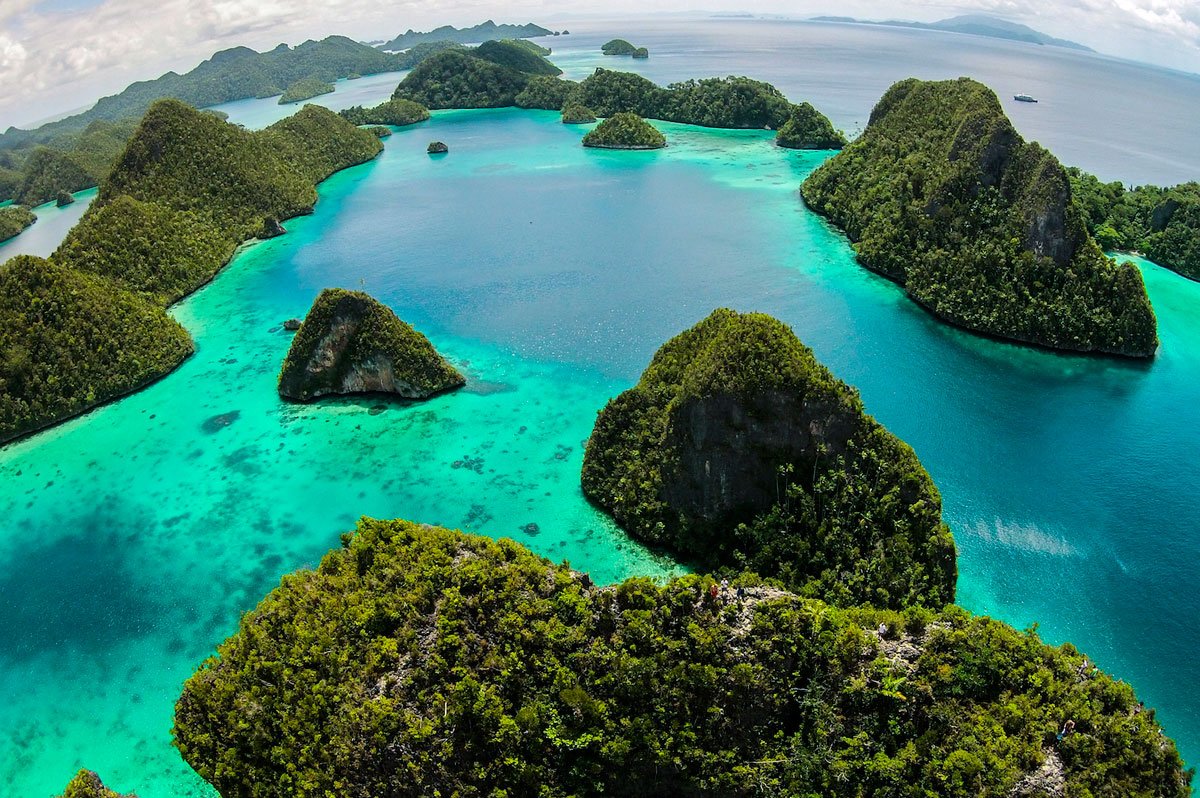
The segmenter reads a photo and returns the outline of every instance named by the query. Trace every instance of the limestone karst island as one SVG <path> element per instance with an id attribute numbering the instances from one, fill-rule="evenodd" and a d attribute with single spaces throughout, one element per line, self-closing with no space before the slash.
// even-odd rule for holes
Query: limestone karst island
<path id="1" fill-rule="evenodd" d="M 195 7 L 175 16 L 144 0 L 20 3 L 0 14 L 0 56 L 10 89 L 0 103 L 0 690 L 0 794 L 36 798 L 650 798 L 1187 798 L 1200 754 L 1200 592 L 1200 401 L 1200 55 L 1186 19 L 1143 0 L 1026 10 L 970 0 L 949 20 L 899 0 L 859 20 L 839 10 L 658 6 L 638 16 L 584 3 L 521 20 L 501 6 Z"/>

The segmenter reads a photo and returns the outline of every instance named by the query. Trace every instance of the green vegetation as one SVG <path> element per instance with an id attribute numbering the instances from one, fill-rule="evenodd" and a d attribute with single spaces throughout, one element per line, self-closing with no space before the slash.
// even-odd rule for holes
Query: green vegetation
<path id="1" fill-rule="evenodd" d="M 666 139 L 658 130 L 635 113 L 619 113 L 605 119 L 594 129 L 584 136 L 582 142 L 585 147 L 612 149 L 643 150 L 666 147 Z"/>
<path id="2" fill-rule="evenodd" d="M 1075 199 L 1085 216 L 1090 231 L 1103 249 L 1138 252 L 1155 262 L 1194 280 L 1200 280 L 1200 183 L 1192 182 L 1169 188 L 1143 186 L 1127 191 L 1120 182 L 1104 184 L 1090 174 L 1071 167 L 1069 174 Z"/>
<path id="3" fill-rule="evenodd" d="M 0 198 L 12 198 L 19 203 L 35 206 L 54 199 L 62 193 L 71 193 L 97 185 L 109 172 L 136 126 L 137 120 L 128 119 L 117 122 L 95 121 L 82 132 L 62 134 L 41 145 L 12 150 L 0 151 L 0 162 L 8 166 L 10 173 L 0 181 Z"/>
<path id="4" fill-rule="evenodd" d="M 636 59 L 644 59 L 649 57 L 649 52 L 647 48 L 643 47 L 638 47 L 631 54 L 632 57 Z"/>
<path id="5" fill-rule="evenodd" d="M 535 53 L 523 45 L 513 42 L 487 41 L 469 52 L 476 57 L 527 75 L 556 76 L 561 75 L 562 71 L 543 56 Z"/>
<path id="6" fill-rule="evenodd" d="M 847 142 L 843 134 L 833 128 L 831 121 L 807 102 L 792 105 L 787 119 L 777 132 L 776 143 L 784 148 L 799 149 L 831 150 L 842 149 Z"/>
<path id="7" fill-rule="evenodd" d="M 953 600 L 956 577 L 954 541 L 941 519 L 941 497 L 912 450 L 865 413 L 859 395 L 824 368 L 787 326 L 767 315 L 720 310 L 662 346 L 636 386 L 611 401 L 599 415 L 585 451 L 582 479 L 583 493 L 640 541 L 667 549 L 703 567 L 753 571 L 782 581 L 790 590 L 842 606 L 865 605 L 894 608 L 916 605 L 939 607 Z"/>
<path id="8" fill-rule="evenodd" d="M 664 89 L 643 77 L 631 73 L 597 69 L 595 73 L 582 81 L 569 98 L 589 108 L 602 118 L 623 112 L 632 112 L 647 118 L 717 128 L 781 129 L 794 118 L 804 120 L 805 130 L 834 131 L 830 122 L 809 105 L 794 106 L 771 84 L 742 77 L 714 78 L 674 83 Z M 841 144 L 840 133 L 832 142 L 821 139 L 818 143 Z"/>
<path id="9" fill-rule="evenodd" d="M 86 274 L 51 260 L 19 255 L 0 266 L 0 443 L 37 430 L 143 386 L 173 369 L 194 350 L 186 332 L 156 304 L 115 287 L 103 277 Z"/>
<path id="10" fill-rule="evenodd" d="M 388 125 L 400 127 L 426 121 L 430 118 L 430 112 L 423 106 L 409 100 L 395 99 L 386 101 L 372 108 L 366 109 L 360 106 L 356 106 L 339 111 L 339 115 L 355 125 Z"/>
<path id="11" fill-rule="evenodd" d="M 602 45 L 601 50 L 604 55 L 616 56 L 625 55 L 632 55 L 637 48 L 628 41 L 621 39 L 613 39 Z"/>
<path id="12" fill-rule="evenodd" d="M 137 798 L 133 795 L 123 796 L 106 787 L 95 772 L 81 769 L 69 783 L 59 798 Z"/>
<path id="13" fill-rule="evenodd" d="M 289 85 L 280 97 L 279 104 L 289 104 L 304 101 L 325 94 L 335 92 L 335 87 L 333 83 L 314 76 L 308 76 Z"/>
<path id="14" fill-rule="evenodd" d="M 552 54 L 551 48 L 543 47 L 532 42 L 526 39 L 513 39 L 503 39 L 502 43 L 523 48 L 538 56 L 547 57 Z"/>
<path id="15" fill-rule="evenodd" d="M 411 30 L 381 45 L 381 49 L 393 51 L 409 50 L 415 46 L 432 43 L 458 43 L 463 44 L 496 40 L 510 40 L 551 35 L 555 32 L 529 22 L 523 25 L 496 24 L 490 19 L 483 23 L 472 27 L 459 29 L 452 26 L 443 26 L 428 32 L 418 32 Z"/>
<path id="16" fill-rule="evenodd" d="M 470 51 L 448 50 L 429 57 L 409 73 L 399 85 L 393 95 L 393 99 L 408 99 L 432 109 L 505 107 L 515 105 L 517 96 L 526 86 L 530 79 L 529 75 L 475 56 Z"/>
<path id="17" fill-rule="evenodd" d="M 0 242 L 6 241 L 22 232 L 37 221 L 37 216 L 29 209 L 23 206 L 7 206 L 0 209 Z"/>
<path id="18" fill-rule="evenodd" d="M 562 113 L 562 122 L 566 124 L 589 124 L 595 122 L 597 118 L 595 114 L 588 108 L 576 102 L 569 101 L 563 106 Z"/>
<path id="19" fill-rule="evenodd" d="M 515 96 L 514 101 L 518 107 L 531 109 L 558 110 L 562 109 L 568 97 L 577 86 L 575 82 L 556 77 L 543 76 L 530 79 L 524 89 Z"/>
<path id="20" fill-rule="evenodd" d="M 1060 795 L 1184 797 L 1188 792 L 1178 752 L 1128 686 L 1087 668 L 1072 647 L 1050 648 L 1032 635 L 959 610 L 847 611 L 773 589 L 749 576 L 710 600 L 711 578 L 690 575 L 662 585 L 638 578 L 601 590 L 565 565 L 553 566 L 510 540 L 497 541 L 406 522 L 366 520 L 314 569 L 286 576 L 187 683 L 176 708 L 174 739 L 185 760 L 224 795 L 299 798 L 322 796 L 696 796 L 940 796 L 950 798 L 1034 795 L 1038 775 L 1062 779 Z M 1055 740 L 1068 719 L 1075 730 Z"/>
<path id="21" fill-rule="evenodd" d="M 397 394 L 408 399 L 424 399 L 465 384 L 465 378 L 439 355 L 427 338 L 397 317 L 393 311 L 365 293 L 336 289 L 326 289 L 318 296 L 296 335 L 280 373 L 278 387 L 282 398 L 298 401 L 310 401 L 324 396 L 380 392 Z"/>
<path id="22" fill-rule="evenodd" d="M 876 105 L 864 135 L 807 178 L 801 190 L 807 204 L 846 231 L 862 264 L 901 283 L 909 296 L 940 318 L 977 332 L 1058 349 L 1150 357 L 1158 346 L 1154 313 L 1136 267 L 1108 260 L 1087 231 L 1084 217 L 1073 200 L 1067 174 L 1057 160 L 1039 145 L 1025 142 L 1008 121 L 994 92 L 969 78 L 935 83 L 910 79 L 894 85 Z"/>
<path id="23" fill-rule="evenodd" d="M 55 197 L 55 202 L 57 207 L 65 207 L 75 202 L 74 196 L 70 193 L 64 190 L 60 190 Z"/>
<path id="24" fill-rule="evenodd" d="M 144 202 L 127 195 L 120 195 L 88 214 L 85 220 L 72 229 L 54 256 L 56 261 L 87 273 L 109 278 L 123 289 L 138 293 L 162 306 L 172 304 L 210 280 L 231 257 L 238 242 L 207 221 L 204 214 L 189 210 L 180 211 L 160 202 Z"/>
<path id="25" fill-rule="evenodd" d="M 311 211 L 316 200 L 315 184 L 339 169 L 371 159 L 383 148 L 375 136 L 352 125 L 326 109 L 311 105 L 261 132 L 251 133 L 172 99 L 152 105 L 91 206 L 51 259 L 15 258 L 0 268 L 0 443 L 24 435 L 139 388 L 170 371 L 192 352 L 191 340 L 164 308 L 210 280 L 244 240 L 278 227 L 279 220 Z"/>
<path id="26" fill-rule="evenodd" d="M 242 46 L 220 51 L 183 76 L 170 71 L 157 79 L 132 84 L 119 94 L 101 99 L 89 111 L 28 131 L 11 128 L 0 137 L 0 152 L 48 142 L 62 133 L 82 130 L 95 120 L 124 120 L 140 118 L 155 100 L 174 97 L 196 107 L 211 106 L 238 99 L 275 96 L 292 83 L 312 75 L 329 82 L 352 74 L 368 75 L 410 68 L 427 53 L 394 55 L 341 36 L 331 36 L 319 41 L 308 41 L 293 48 L 283 45 L 263 54 Z"/>

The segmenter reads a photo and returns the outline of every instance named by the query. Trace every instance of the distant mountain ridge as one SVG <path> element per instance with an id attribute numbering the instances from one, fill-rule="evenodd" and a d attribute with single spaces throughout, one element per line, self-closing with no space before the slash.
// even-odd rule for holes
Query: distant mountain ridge
<path id="1" fill-rule="evenodd" d="M 1022 24 L 980 14 L 967 14 L 953 17 L 931 23 L 913 22 L 897 20 L 872 21 L 843 16 L 822 16 L 811 18 L 811 21 L 834 22 L 849 24 L 867 24 L 961 33 L 1048 46 L 1052 46 L 1087 52 L 1097 52 L 1090 47 L 1068 40 L 1055 38 Z"/>
<path id="2" fill-rule="evenodd" d="M 235 47 L 220 51 L 183 75 L 170 71 L 157 78 L 133 83 L 117 94 L 102 98 L 87 111 L 29 130 L 11 127 L 0 136 L 0 151 L 47 141 L 60 134 L 82 130 L 97 119 L 113 121 L 142 115 L 155 100 L 166 98 L 178 99 L 196 107 L 206 107 L 234 100 L 280 94 L 289 85 L 300 79 L 316 76 L 330 82 L 354 74 L 365 75 L 398 70 L 411 66 L 405 57 L 392 55 L 342 36 L 330 36 L 319 41 L 310 40 L 294 47 L 283 44 L 261 53 L 246 47 Z"/>
<path id="3" fill-rule="evenodd" d="M 554 35 L 553 31 L 532 23 L 522 25 L 506 24 L 497 25 L 493 20 L 489 20 L 472 27 L 459 29 L 449 25 L 443 26 L 428 32 L 418 32 L 410 29 L 405 33 L 385 43 L 378 45 L 379 49 L 390 51 L 401 51 L 422 43 L 449 41 L 459 43 L 476 43 L 491 40 L 530 38 L 543 36 Z"/>

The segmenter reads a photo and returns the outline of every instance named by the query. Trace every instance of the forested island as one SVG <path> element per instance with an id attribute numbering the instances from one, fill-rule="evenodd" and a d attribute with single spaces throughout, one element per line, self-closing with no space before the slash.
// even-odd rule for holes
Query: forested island
<path id="1" fill-rule="evenodd" d="M 37 217 L 28 207 L 19 206 L 0 207 L 0 242 L 6 241 L 22 232 L 37 221 Z"/>
<path id="2" fill-rule="evenodd" d="M 306 402 L 328 396 L 374 393 L 387 394 L 410 400 L 422 400 L 466 384 L 464 377 L 439 354 L 425 336 L 397 317 L 393 311 L 365 293 L 340 289 L 325 289 L 318 296 L 293 340 L 279 377 L 278 388 L 281 397 L 288 400 Z"/>
<path id="3" fill-rule="evenodd" d="M 721 309 L 661 347 L 636 385 L 610 402 L 599 415 L 586 449 L 582 475 L 583 492 L 636 538 L 708 569 L 746 569 L 777 579 L 794 592 L 847 606 L 869 604 L 879 607 L 941 606 L 953 600 L 956 576 L 954 541 L 941 518 L 941 497 L 911 449 L 867 415 L 857 392 L 834 377 L 786 325 L 768 316 Z"/>
<path id="4" fill-rule="evenodd" d="M 811 795 L 857 798 L 865 795 L 1028 796 L 1041 794 L 1182 797 L 1189 793 L 1178 752 L 1128 686 L 1096 671 L 1071 646 L 1047 647 L 1033 635 L 957 609 L 847 610 L 792 594 L 747 573 L 723 588 L 712 576 L 686 576 L 662 585 L 640 577 L 604 588 L 565 565 L 552 565 L 519 545 L 406 522 L 366 520 L 313 570 L 292 574 L 241 621 L 240 628 L 187 682 L 176 708 L 174 738 L 185 760 L 225 796 L 405 795 L 676 796 Z"/>
<path id="5" fill-rule="evenodd" d="M 519 48 L 509 43 L 489 42 L 475 50 L 452 50 L 432 55 L 416 67 L 397 87 L 393 98 L 412 100 L 430 108 L 486 108 L 514 106 L 550 110 L 588 111 L 571 114 L 569 118 L 610 117 L 620 113 L 632 113 L 645 118 L 716 128 L 768 128 L 780 131 L 777 140 L 782 146 L 810 149 L 838 149 L 845 144 L 844 136 L 835 130 L 830 121 L 809 104 L 793 105 L 772 85 L 742 77 L 714 78 L 681 82 L 663 88 L 636 74 L 600 69 L 579 83 L 556 77 L 560 71 L 543 57 L 527 52 L 518 56 Z"/>
<path id="6" fill-rule="evenodd" d="M 636 58 L 646 58 L 650 55 L 648 49 L 644 47 L 638 47 L 623 39 L 618 38 L 609 41 L 602 46 L 601 50 L 604 55 L 611 56 L 622 56 L 627 55 Z"/>
<path id="7" fill-rule="evenodd" d="M 387 125 L 400 127 L 427 121 L 430 117 L 429 110 L 420 104 L 407 100 L 389 100 L 371 108 L 355 106 L 339 111 L 339 115 L 354 125 Z"/>
<path id="8" fill-rule="evenodd" d="M 598 126 L 583 137 L 582 144 L 586 147 L 608 149 L 633 150 L 645 150 L 658 149 L 666 146 L 666 140 L 663 134 L 635 113 L 622 112 L 612 115 L 601 122 Z"/>
<path id="9" fill-rule="evenodd" d="M 522 25 L 504 24 L 497 25 L 490 19 L 478 25 L 460 29 L 449 25 L 440 27 L 427 32 L 417 32 L 410 29 L 406 33 L 379 45 L 381 50 L 398 51 L 406 50 L 416 45 L 433 42 L 477 43 L 492 40 L 535 38 L 557 34 L 553 31 L 532 23 Z"/>
<path id="10" fill-rule="evenodd" d="M 1095 177 L 1076 169 L 1069 169 L 1074 196 L 1084 213 L 1091 233 L 1103 249 L 1137 252 L 1155 262 L 1193 280 L 1200 280 L 1200 183 L 1192 182 L 1168 188 L 1147 185 L 1128 190 L 1119 182 L 1103 184 Z"/>
<path id="11" fill-rule="evenodd" d="M 67 785 L 64 791 L 58 798 L 137 798 L 133 795 L 121 795 L 106 787 L 95 772 L 87 770 L 80 770 Z"/>
<path id="12" fill-rule="evenodd" d="M 284 90 L 279 99 L 279 104 L 287 104 L 301 102 L 324 94 L 331 93 L 336 89 L 333 83 L 315 76 L 309 76 L 291 84 Z"/>
<path id="13" fill-rule="evenodd" d="M 357 128 L 327 109 L 311 105 L 262 131 L 251 133 L 178 101 L 164 99 L 152 105 L 87 212 L 49 259 L 19 256 L 0 266 L 0 443 L 22 436 L 138 389 L 168 373 L 194 350 L 189 336 L 166 312 L 165 307 L 209 281 L 247 238 L 277 234 L 279 220 L 311 212 L 317 197 L 314 185 L 336 171 L 374 158 L 383 148 L 375 135 Z"/>
<path id="14" fill-rule="evenodd" d="M 1054 156 L 1035 143 L 1026 143 L 1008 121 L 995 94 L 980 83 L 966 78 L 936 83 L 911 79 L 895 84 L 877 104 L 862 136 L 813 173 L 800 189 L 807 204 L 846 232 L 862 264 L 903 284 L 907 294 L 939 318 L 976 332 L 1057 349 L 1151 358 L 1158 347 L 1155 316 L 1137 267 L 1109 260 L 1089 234 L 1084 216 L 1073 198 L 1068 174 Z"/>

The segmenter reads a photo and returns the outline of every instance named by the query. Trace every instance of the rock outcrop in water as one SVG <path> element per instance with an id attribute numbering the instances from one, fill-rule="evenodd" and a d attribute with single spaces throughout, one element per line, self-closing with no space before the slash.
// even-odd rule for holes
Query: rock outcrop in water
<path id="1" fill-rule="evenodd" d="M 59 798 L 136 798 L 136 796 L 119 794 L 105 786 L 98 775 L 93 771 L 81 769 L 69 783 Z"/>
<path id="2" fill-rule="evenodd" d="M 405 522 L 366 520 L 313 570 L 294 573 L 243 618 L 239 630 L 189 679 L 176 706 L 174 738 L 183 758 L 223 795 L 287 798 L 298 796 L 536 796 L 540 798 L 794 796 L 922 796 L 1012 798 L 1039 784 L 1061 784 L 1065 795 L 1185 797 L 1189 791 L 1178 752 L 1128 686 L 1084 669 L 1084 657 L 1069 646 L 1051 649 L 1032 635 L 955 608 L 898 612 L 837 609 L 743 576 L 723 590 L 712 578 L 691 575 L 662 584 L 641 577 L 599 589 L 585 576 L 535 556 L 512 540 L 493 540 Z M 1074 731 L 1055 740 L 1068 718 Z"/>
<path id="3" fill-rule="evenodd" d="M 1026 143 L 1008 121 L 994 92 L 966 78 L 936 83 L 910 79 L 894 85 L 876 105 L 864 135 L 806 179 L 801 190 L 807 204 L 846 231 L 862 264 L 901 283 L 909 296 L 938 317 L 968 329 L 1003 338 L 1065 350 L 1151 357 L 1158 347 L 1155 316 L 1136 266 L 1109 261 L 1087 231 L 1084 218 L 1073 199 L 1067 173 L 1054 156 L 1035 143 Z"/>
<path id="4" fill-rule="evenodd" d="M 637 385 L 614 399 L 600 413 L 586 448 L 582 474 L 583 493 L 638 539 L 709 567 L 747 568 L 780 579 L 794 590 L 839 604 L 901 607 L 916 604 L 938 607 L 953 600 L 956 577 L 954 542 L 941 517 L 940 495 L 911 449 L 866 414 L 857 393 L 823 367 L 784 324 L 768 316 L 719 310 L 694 327 L 669 341 L 658 351 Z"/>
<path id="5" fill-rule="evenodd" d="M 286 399 L 305 402 L 331 395 L 386 393 L 409 399 L 420 400 L 465 385 L 464 377 L 443 359 L 423 335 L 401 320 L 388 308 L 364 293 L 337 289 L 325 289 L 317 298 L 295 337 L 279 377 L 279 394 Z"/>

